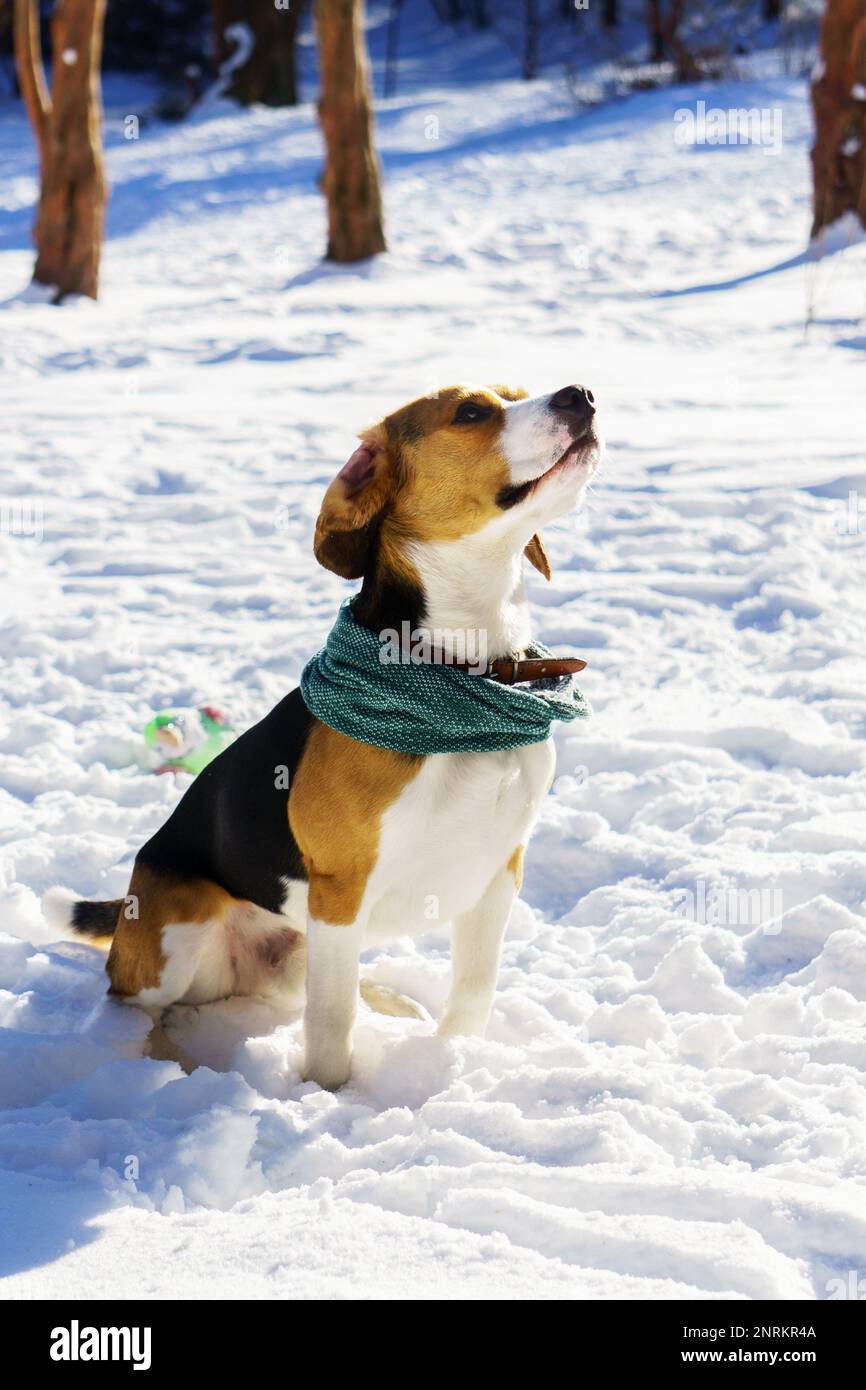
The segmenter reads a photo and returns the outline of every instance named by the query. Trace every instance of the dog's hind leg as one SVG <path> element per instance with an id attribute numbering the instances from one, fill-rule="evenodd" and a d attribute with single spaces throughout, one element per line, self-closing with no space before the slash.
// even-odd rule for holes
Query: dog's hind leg
<path id="1" fill-rule="evenodd" d="M 164 1012 L 178 1002 L 202 1003 L 231 994 L 234 974 L 224 923 L 237 901 L 212 881 L 162 872 L 143 864 L 136 864 L 127 894 L 118 913 L 106 966 L 112 997 L 141 1009 L 152 1018 L 152 1027 L 144 1047 L 144 1055 L 160 1060 L 174 1060 L 188 1072 L 195 1067 L 165 1027 Z"/>
<path id="2" fill-rule="evenodd" d="M 237 900 L 208 879 L 184 878 L 136 864 L 125 903 L 131 904 L 119 914 L 106 966 L 112 994 L 150 1011 L 165 1008 L 178 1001 L 204 1002 L 231 994 L 232 978 L 222 923 Z"/>

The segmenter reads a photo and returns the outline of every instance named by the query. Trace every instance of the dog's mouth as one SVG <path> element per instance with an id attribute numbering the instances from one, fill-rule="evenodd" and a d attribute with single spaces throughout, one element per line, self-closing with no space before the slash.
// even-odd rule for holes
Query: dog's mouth
<path id="1" fill-rule="evenodd" d="M 580 463 L 591 455 L 593 450 L 598 448 L 598 439 L 590 426 L 579 437 L 571 442 L 563 454 L 545 471 L 527 482 L 503 488 L 497 498 L 499 506 L 506 509 L 521 503 L 552 477 L 565 473 L 571 465 Z"/>
<path id="2" fill-rule="evenodd" d="M 585 435 L 579 440 L 573 441 L 559 459 L 544 473 L 534 482 L 533 486 L 537 486 L 545 480 L 556 474 L 565 470 L 569 464 L 578 460 L 578 455 L 583 452 L 584 446 L 588 444 L 588 439 Z"/>
<path id="3" fill-rule="evenodd" d="M 566 472 L 572 464 L 589 463 L 593 455 L 599 453 L 601 442 L 590 420 L 576 438 L 572 440 L 564 452 L 552 466 L 531 482 L 530 489 L 534 490 L 553 476 Z"/>

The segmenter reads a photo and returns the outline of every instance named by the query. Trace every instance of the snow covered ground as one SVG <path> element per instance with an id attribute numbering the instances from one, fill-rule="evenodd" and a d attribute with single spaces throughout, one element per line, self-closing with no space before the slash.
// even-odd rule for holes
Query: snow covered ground
<path id="1" fill-rule="evenodd" d="M 224 107 L 183 126 L 144 125 L 139 142 L 123 140 L 123 117 L 138 108 L 110 87 L 107 126 L 112 194 L 102 302 L 53 308 L 25 296 L 34 164 L 23 117 L 5 108 L 1 123 L 0 313 L 5 462 L 0 710 L 0 1292 L 7 1297 L 502 1298 L 827 1298 L 866 1263 L 866 617 L 863 292 L 866 246 L 806 266 L 809 119 L 804 83 L 790 79 L 648 93 L 577 115 L 562 85 L 501 79 L 484 85 L 411 86 L 379 111 L 391 254 L 360 270 L 323 267 L 318 135 L 311 108 L 241 114 Z M 201 1065 L 193 1074 L 140 1056 L 147 1020 L 106 1000 L 100 953 L 56 938 L 39 913 L 40 893 L 58 881 L 92 897 L 122 894 L 135 850 L 166 816 L 182 787 L 139 769 L 141 727 L 157 708 L 214 701 L 245 726 L 296 682 L 348 587 L 313 564 L 310 537 L 321 493 L 366 420 L 434 386 L 460 380 L 508 381 L 538 392 L 584 380 L 599 396 L 610 457 L 583 515 L 550 530 L 554 583 L 530 580 L 540 638 L 585 654 L 593 721 L 559 736 L 559 774 L 529 855 L 524 894 L 510 925 L 489 1039 L 442 1042 L 426 1024 L 361 1013 L 353 1085 L 334 1096 L 299 1081 L 300 1021 L 260 1002 L 235 1000 L 174 1014 L 174 1030 Z M 678 146 L 674 114 L 697 102 L 782 110 L 782 148 Z M 448 985 L 447 935 L 372 954 L 368 972 L 439 1011 Z"/>

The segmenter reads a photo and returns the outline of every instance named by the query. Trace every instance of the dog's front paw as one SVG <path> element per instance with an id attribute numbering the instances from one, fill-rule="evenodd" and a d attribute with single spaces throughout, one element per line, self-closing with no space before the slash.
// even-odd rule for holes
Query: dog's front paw
<path id="1" fill-rule="evenodd" d="M 444 1037 L 471 1036 L 483 1038 L 486 1032 L 489 1016 L 487 1011 L 453 1010 L 449 1009 L 442 1018 L 437 1029 L 437 1035 Z"/>
<path id="2" fill-rule="evenodd" d="M 335 1091 L 341 1088 L 349 1079 L 351 1068 L 351 1054 L 348 1050 L 337 1052 L 330 1049 L 324 1053 L 319 1053 L 308 1048 L 303 1075 L 305 1080 L 314 1082 L 324 1090 Z"/>

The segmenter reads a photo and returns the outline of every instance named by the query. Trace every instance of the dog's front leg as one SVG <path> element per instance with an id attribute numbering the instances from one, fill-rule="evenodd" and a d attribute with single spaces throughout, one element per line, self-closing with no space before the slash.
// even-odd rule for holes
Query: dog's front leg
<path id="1" fill-rule="evenodd" d="M 485 1035 L 495 989 L 502 940 L 517 890 L 516 876 L 510 865 L 498 872 L 477 904 L 454 921 L 452 928 L 452 980 L 449 1000 L 438 1029 L 439 1035 Z"/>
<path id="2" fill-rule="evenodd" d="M 360 920 L 348 925 L 337 925 L 310 917 L 307 930 L 307 984 L 304 1023 L 305 1045 L 305 1076 L 325 1089 L 334 1090 L 343 1085 L 349 1078 L 352 1050 L 351 1039 L 359 992 L 359 960 L 363 925 Z"/>

